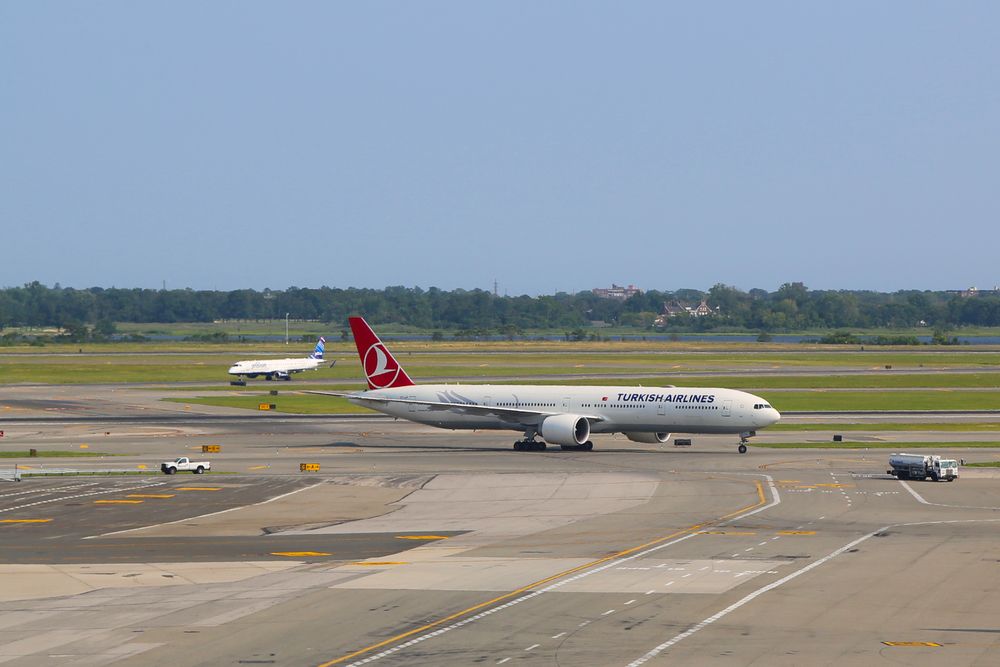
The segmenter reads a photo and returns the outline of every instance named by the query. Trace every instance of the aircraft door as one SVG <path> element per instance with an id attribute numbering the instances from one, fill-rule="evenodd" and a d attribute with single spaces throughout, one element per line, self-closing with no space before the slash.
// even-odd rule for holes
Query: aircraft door
<path id="1" fill-rule="evenodd" d="M 724 400 L 722 407 L 722 417 L 730 417 L 731 415 L 732 403 L 734 402 L 731 400 Z"/>
<path id="2" fill-rule="evenodd" d="M 666 415 L 665 414 L 665 404 L 663 403 L 659 403 L 658 406 L 657 411 L 657 415 L 662 416 Z"/>
<path id="3" fill-rule="evenodd" d="M 418 404 L 414 403 L 407 403 L 408 412 L 413 413 L 417 412 Z M 404 399 L 411 400 L 416 400 L 417 396 L 405 396 Z"/>
<path id="4" fill-rule="evenodd" d="M 570 408 L 570 397 L 566 396 L 568 397 L 563 397 L 562 402 L 562 409 L 568 411 Z"/>

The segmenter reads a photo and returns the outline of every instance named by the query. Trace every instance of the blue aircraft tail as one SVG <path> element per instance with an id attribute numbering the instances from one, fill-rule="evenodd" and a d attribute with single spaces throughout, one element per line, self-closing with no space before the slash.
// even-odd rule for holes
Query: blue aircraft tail
<path id="1" fill-rule="evenodd" d="M 324 355 L 325 347 L 325 337 L 320 337 L 310 358 L 319 359 L 323 359 Z"/>

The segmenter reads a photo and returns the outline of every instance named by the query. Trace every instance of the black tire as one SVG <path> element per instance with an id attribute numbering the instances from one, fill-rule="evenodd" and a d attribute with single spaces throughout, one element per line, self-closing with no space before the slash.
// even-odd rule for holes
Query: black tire
<path id="1" fill-rule="evenodd" d="M 738 452 L 741 454 L 745 454 L 747 451 L 747 446 L 744 444 L 740 444 L 738 447 Z"/>
<path id="2" fill-rule="evenodd" d="M 592 441 L 588 441 L 578 447 L 582 451 L 592 451 L 594 446 Z"/>
<path id="3" fill-rule="evenodd" d="M 204 470 L 204 466 L 199 466 L 193 471 L 194 473 L 195 474 L 203 474 Z"/>
<path id="4" fill-rule="evenodd" d="M 165 471 L 166 474 L 171 475 L 176 473 L 176 468 L 172 467 L 168 467 Z"/>

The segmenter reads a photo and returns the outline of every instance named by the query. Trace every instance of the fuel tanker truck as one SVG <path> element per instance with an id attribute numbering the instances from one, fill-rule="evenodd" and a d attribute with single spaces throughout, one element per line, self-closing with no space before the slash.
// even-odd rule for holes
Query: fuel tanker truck
<path id="1" fill-rule="evenodd" d="M 890 468 L 886 473 L 896 477 L 901 480 L 925 480 L 929 478 L 935 481 L 945 480 L 949 482 L 958 477 L 958 461 L 951 459 L 944 459 L 936 455 L 917 455 L 901 453 L 895 453 L 890 456 L 889 462 Z"/>

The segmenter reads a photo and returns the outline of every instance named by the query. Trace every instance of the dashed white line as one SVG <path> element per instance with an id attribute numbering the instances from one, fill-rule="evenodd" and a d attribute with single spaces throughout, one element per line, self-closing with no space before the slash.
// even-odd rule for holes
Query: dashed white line
<path id="1" fill-rule="evenodd" d="M 615 613 L 616 610 L 614 609 L 610 609 L 602 613 L 602 616 L 606 616 Z"/>
<path id="2" fill-rule="evenodd" d="M 68 496 L 62 496 L 6 508 L 0 509 L 0 513 L 7 512 L 50 503 L 98 495 L 113 493 L 126 492 L 156 486 L 162 486 L 164 482 L 160 482 L 127 487 L 122 487 Z"/>
<path id="3" fill-rule="evenodd" d="M 761 595 L 780 586 L 805 573 L 831 560 L 887 528 L 882 528 L 877 531 L 869 533 L 845 545 L 828 555 L 788 575 L 749 594 L 742 599 L 651 650 L 633 662 L 629 663 L 628 667 L 637 667 L 644 664 L 667 649 L 750 602 Z"/>
<path id="4" fill-rule="evenodd" d="M 551 637 L 551 639 L 558 639 L 562 637 L 567 634 L 566 632 L 562 632 L 558 634 Z"/>
<path id="5" fill-rule="evenodd" d="M 96 537 L 102 537 L 132 532 L 136 532 L 146 530 L 157 527 L 165 526 L 223 514 L 245 508 L 258 506 L 270 503 L 278 500 L 319 486 L 326 482 L 318 482 L 318 483 L 291 491 L 268 499 L 263 501 L 246 505 L 238 506 L 210 513 L 180 519 L 173 521 L 105 533 L 95 536 L 84 537 L 83 539 L 92 539 Z"/>
<path id="6" fill-rule="evenodd" d="M 508 657 L 506 658 L 504 658 L 496 662 L 498 663 L 495 664 L 503 664 L 507 662 L 512 658 Z"/>
<path id="7" fill-rule="evenodd" d="M 540 646 L 540 644 L 536 644 L 538 643 L 535 644 L 524 649 L 526 651 L 530 651 Z"/>
<path id="8" fill-rule="evenodd" d="M 634 599 L 628 600 L 630 601 L 625 602 L 625 605 L 630 605 L 637 601 Z"/>

